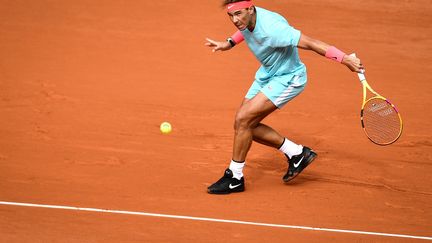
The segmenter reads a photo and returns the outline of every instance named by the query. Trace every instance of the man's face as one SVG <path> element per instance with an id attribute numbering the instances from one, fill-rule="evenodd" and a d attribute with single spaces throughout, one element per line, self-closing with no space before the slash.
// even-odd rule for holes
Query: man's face
<path id="1" fill-rule="evenodd" d="M 233 23 L 239 30 L 243 30 L 253 25 L 252 20 L 253 19 L 252 17 L 254 12 L 252 7 L 249 8 L 243 9 L 242 9 L 231 12 L 228 12 L 228 14 L 230 18 Z"/>

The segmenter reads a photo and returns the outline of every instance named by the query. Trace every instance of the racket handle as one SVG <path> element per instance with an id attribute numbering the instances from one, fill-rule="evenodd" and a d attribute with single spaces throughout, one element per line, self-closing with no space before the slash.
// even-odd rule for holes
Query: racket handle
<path id="1" fill-rule="evenodd" d="M 366 80 L 365 75 L 362 73 L 357 73 L 358 77 L 360 81 Z M 353 53 L 348 56 L 351 56 L 356 57 L 356 55 L 357 54 Z"/>

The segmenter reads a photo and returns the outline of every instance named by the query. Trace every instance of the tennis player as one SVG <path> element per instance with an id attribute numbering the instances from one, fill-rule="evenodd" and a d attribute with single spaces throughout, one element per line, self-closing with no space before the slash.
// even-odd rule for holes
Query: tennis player
<path id="1" fill-rule="evenodd" d="M 299 58 L 298 48 L 313 51 L 321 55 L 345 65 L 353 72 L 364 72 L 363 66 L 358 58 L 350 56 L 333 46 L 307 36 L 291 26 L 284 17 L 274 12 L 253 5 L 252 1 L 236 0 L 225 0 L 223 4 L 231 21 L 239 29 L 236 33 L 225 41 L 217 41 L 207 38 L 205 44 L 211 48 L 213 52 L 229 50 L 244 40 L 249 48 L 260 62 L 261 66 L 255 74 L 255 79 L 245 97 L 236 114 L 234 127 L 235 131 L 232 159 L 222 178 L 207 188 L 210 194 L 227 194 L 233 192 L 240 192 L 245 190 L 245 183 L 243 171 L 247 154 L 253 141 L 276 148 L 284 153 L 288 162 L 288 168 L 286 173 L 283 177 L 283 182 L 289 182 L 310 165 L 317 155 L 311 148 L 298 144 L 281 135 L 276 130 L 260 122 L 274 111 L 281 108 L 304 90 L 307 80 L 306 68 Z"/>

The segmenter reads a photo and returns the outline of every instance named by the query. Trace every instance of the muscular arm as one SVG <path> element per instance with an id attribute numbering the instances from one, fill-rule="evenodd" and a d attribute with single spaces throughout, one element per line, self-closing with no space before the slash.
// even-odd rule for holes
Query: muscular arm
<path id="1" fill-rule="evenodd" d="M 327 44 L 319 40 L 315 39 L 314 39 L 303 34 L 301 36 L 297 47 L 303 49 L 307 50 L 311 50 L 323 56 L 325 56 L 325 54 L 330 45 Z"/>
<path id="2" fill-rule="evenodd" d="M 306 50 L 311 50 L 323 56 L 325 56 L 326 53 L 330 46 L 330 45 L 321 41 L 302 34 L 298 43 L 297 47 Z M 345 55 L 343 58 L 341 63 L 348 67 L 351 71 L 356 72 L 363 72 L 364 68 L 360 61 L 361 60 L 356 57 L 354 57 L 349 55 Z"/>

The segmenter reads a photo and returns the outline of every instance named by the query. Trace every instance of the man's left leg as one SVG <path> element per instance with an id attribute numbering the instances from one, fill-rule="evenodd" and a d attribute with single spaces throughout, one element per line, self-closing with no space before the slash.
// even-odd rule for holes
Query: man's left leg
<path id="1" fill-rule="evenodd" d="M 281 107 L 300 93 L 304 88 L 307 78 L 306 73 L 302 74 L 304 75 L 291 77 L 279 77 L 274 79 L 263 87 L 256 81 L 253 83 L 246 96 L 236 115 L 235 126 L 235 131 L 232 161 L 229 168 L 225 172 L 225 176 L 208 188 L 208 193 L 227 193 L 244 190 L 244 180 L 242 172 L 246 156 L 253 140 L 260 143 L 277 148 L 276 143 L 279 149 L 287 156 L 289 166 L 286 175 L 282 178 L 286 182 L 292 180 L 305 168 L 312 162 L 316 155 L 310 148 L 296 144 L 280 135 L 270 127 L 260 123 L 264 118 L 275 110 Z M 230 181 L 239 183 L 235 185 L 242 185 L 232 190 Z M 287 82 L 286 78 L 293 78 Z"/>

